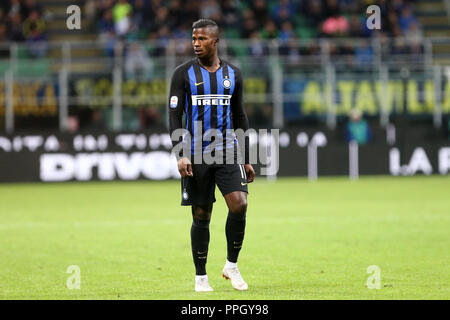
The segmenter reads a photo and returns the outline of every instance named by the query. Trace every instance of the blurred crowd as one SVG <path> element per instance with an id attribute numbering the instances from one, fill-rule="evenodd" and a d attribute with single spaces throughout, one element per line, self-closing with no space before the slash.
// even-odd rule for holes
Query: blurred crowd
<path id="1" fill-rule="evenodd" d="M 44 11 L 42 5 L 36 0 L 2 0 L 0 3 L 0 42 L 6 42 L 10 41 L 15 42 L 25 42 L 27 45 L 28 53 L 34 57 L 42 57 L 46 55 L 47 51 L 47 47 L 46 43 L 47 39 L 46 32 L 46 24 L 44 16 Z M 9 55 L 9 50 L 2 50 L 4 55 Z"/>
<path id="2" fill-rule="evenodd" d="M 190 54 L 190 39 L 192 22 L 200 18 L 210 18 L 216 21 L 222 28 L 224 35 L 227 39 L 238 38 L 251 39 L 252 45 L 249 52 L 230 52 L 236 54 L 265 55 L 269 50 L 260 44 L 260 39 L 277 39 L 281 42 L 280 54 L 295 57 L 300 54 L 317 53 L 318 48 L 313 45 L 298 50 L 298 41 L 319 37 L 336 38 L 365 38 L 378 37 L 384 39 L 395 37 L 404 37 L 408 44 L 394 45 L 391 53 L 420 53 L 423 34 L 420 25 L 412 10 L 412 0 L 221 0 L 204 0 L 192 1 L 170 0 L 85 0 L 83 10 L 83 23 L 90 31 L 98 34 L 99 39 L 107 44 L 107 55 L 114 55 L 114 44 L 118 39 L 135 40 L 154 40 L 157 48 L 150 53 L 156 56 L 163 55 L 170 39 L 180 40 L 176 49 L 179 54 Z M 46 25 L 43 8 L 38 0 L 2 0 L 0 4 L 0 42 L 10 41 L 27 42 L 30 46 L 31 56 L 43 56 L 46 52 Z M 356 54 L 363 64 L 372 54 L 370 46 L 355 47 L 349 44 L 331 48 L 332 54 Z M 381 30 L 370 30 L 366 25 L 367 18 L 366 9 L 373 4 L 378 5 L 381 12 Z M 138 47 L 134 47 L 132 54 L 142 55 Z M 147 57 L 136 57 L 143 60 Z"/>
<path id="3" fill-rule="evenodd" d="M 412 10 L 412 0 L 243 0 L 206 0 L 192 1 L 170 0 L 86 0 L 85 13 L 103 41 L 113 41 L 118 38 L 144 40 L 153 39 L 164 48 L 170 39 L 190 39 L 192 22 L 200 18 L 211 18 L 221 26 L 226 38 L 239 38 L 250 39 L 258 43 L 258 39 L 278 39 L 284 45 L 281 49 L 281 54 L 291 55 L 291 49 L 299 40 L 319 37 L 336 38 L 365 38 L 378 37 L 382 38 L 401 37 L 409 38 L 408 43 L 420 44 L 422 37 L 421 27 Z M 366 9 L 373 4 L 378 5 L 381 13 L 381 30 L 370 30 L 366 25 L 367 18 Z M 363 59 L 369 54 L 370 48 L 365 47 L 359 48 L 357 52 L 345 45 L 340 48 L 331 48 L 338 53 L 359 53 Z M 397 45 L 393 50 L 402 53 L 419 49 Z M 252 54 L 264 54 L 267 47 L 252 46 Z M 179 47 L 178 51 L 190 50 L 189 45 Z M 164 52 L 154 52 L 155 56 Z"/>

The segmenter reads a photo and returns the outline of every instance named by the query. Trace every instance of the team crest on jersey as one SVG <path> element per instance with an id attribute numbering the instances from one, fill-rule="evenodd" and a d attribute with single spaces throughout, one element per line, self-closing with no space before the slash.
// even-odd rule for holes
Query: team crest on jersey
<path id="1" fill-rule="evenodd" d="M 232 85 L 232 83 L 230 79 L 226 78 L 225 78 L 222 83 L 224 88 L 227 89 L 229 89 Z"/>
<path id="2" fill-rule="evenodd" d="M 178 97 L 176 96 L 172 96 L 170 99 L 170 108 L 174 108 L 173 109 L 177 107 L 178 101 Z"/>

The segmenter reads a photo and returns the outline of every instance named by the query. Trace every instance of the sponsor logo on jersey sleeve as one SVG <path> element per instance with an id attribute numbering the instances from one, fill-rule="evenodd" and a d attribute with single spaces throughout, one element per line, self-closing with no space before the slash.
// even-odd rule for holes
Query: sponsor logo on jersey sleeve
<path id="1" fill-rule="evenodd" d="M 177 107 L 178 101 L 178 97 L 176 96 L 172 96 L 170 99 L 170 108 L 175 109 Z"/>

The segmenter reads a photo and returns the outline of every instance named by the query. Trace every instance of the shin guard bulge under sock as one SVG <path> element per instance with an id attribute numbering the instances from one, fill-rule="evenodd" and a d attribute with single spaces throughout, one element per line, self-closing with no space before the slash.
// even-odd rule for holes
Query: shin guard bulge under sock
<path id="1" fill-rule="evenodd" d="M 206 275 L 206 266 L 208 250 L 210 235 L 209 228 L 210 220 L 202 220 L 193 218 L 193 222 L 191 228 L 191 244 L 193 259 L 196 271 L 196 275 Z"/>
<path id="2" fill-rule="evenodd" d="M 237 262 L 238 256 L 242 246 L 244 237 L 246 220 L 246 213 L 235 213 L 229 212 L 228 215 L 225 228 L 227 241 L 227 260 L 235 263 Z"/>

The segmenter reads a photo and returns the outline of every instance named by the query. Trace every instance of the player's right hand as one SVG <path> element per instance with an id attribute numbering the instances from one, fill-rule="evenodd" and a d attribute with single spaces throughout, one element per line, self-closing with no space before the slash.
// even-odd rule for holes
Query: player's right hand
<path id="1" fill-rule="evenodd" d="M 189 159 L 185 157 L 184 157 L 178 160 L 178 169 L 181 176 L 182 177 L 191 177 L 193 176 L 192 165 Z"/>

